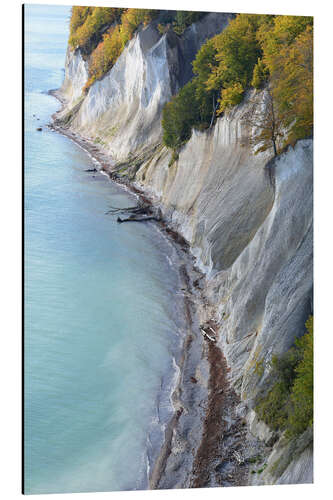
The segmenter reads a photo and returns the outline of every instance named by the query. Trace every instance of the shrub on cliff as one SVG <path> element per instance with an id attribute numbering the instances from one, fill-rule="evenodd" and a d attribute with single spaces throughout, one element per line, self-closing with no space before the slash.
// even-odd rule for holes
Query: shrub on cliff
<path id="1" fill-rule="evenodd" d="M 216 65 L 212 70 L 206 82 L 207 89 L 214 89 L 220 93 L 218 114 L 222 112 L 229 107 L 230 99 L 230 95 L 236 93 L 235 89 L 237 89 L 237 95 L 243 95 L 244 91 L 249 85 L 253 76 L 253 70 L 258 60 L 262 53 L 256 34 L 260 25 L 265 22 L 269 16 L 240 14 L 230 22 L 227 28 L 221 33 L 213 38 L 213 42 L 216 50 Z M 237 96 L 236 103 L 240 100 Z M 239 92 L 242 87 L 243 91 Z"/>
<path id="2" fill-rule="evenodd" d="M 141 24 L 146 25 L 156 17 L 160 11 L 151 9 L 127 9 L 122 14 L 117 24 L 109 28 L 96 48 L 91 52 L 89 67 L 89 78 L 83 90 L 86 91 L 96 79 L 100 78 L 108 71 L 112 68 L 128 41 L 132 38 L 135 31 Z"/>
<path id="3" fill-rule="evenodd" d="M 298 139 L 311 135 L 313 126 L 313 21 L 311 17 L 297 16 L 276 16 L 272 22 L 261 26 L 258 31 L 257 35 L 263 54 L 262 60 L 269 75 L 269 83 L 276 108 L 282 119 L 286 132 L 283 144 L 292 144 Z"/>
<path id="4" fill-rule="evenodd" d="M 256 31 L 260 22 L 264 20 L 266 16 L 247 15 L 241 14 L 236 17 L 223 32 L 209 40 L 200 48 L 193 63 L 194 78 L 192 80 L 196 88 L 194 100 L 187 105 L 194 108 L 198 119 L 191 125 L 203 130 L 213 123 L 216 115 L 237 104 L 242 100 L 244 91 L 252 76 L 253 68 L 261 53 L 259 43 L 256 38 Z M 182 97 L 180 94 L 172 101 L 179 109 L 184 107 L 185 103 L 179 104 Z M 164 137 L 168 137 L 167 123 L 165 119 L 162 123 L 164 130 Z M 167 108 L 166 113 L 171 110 L 172 105 Z M 180 142 L 175 139 L 172 146 Z"/>
<path id="5" fill-rule="evenodd" d="M 101 40 L 104 28 L 119 21 L 121 15 L 124 9 L 97 7 L 72 7 L 72 12 L 70 24 L 70 31 L 69 44 L 74 48 L 79 47 L 83 55 L 89 55 L 99 42 Z"/>
<path id="6" fill-rule="evenodd" d="M 261 58 L 258 58 L 257 64 L 255 66 L 253 71 L 253 75 L 252 79 L 251 84 L 253 87 L 258 89 L 263 87 L 266 83 L 268 79 L 269 75 L 269 73 L 268 69 Z"/>
<path id="7" fill-rule="evenodd" d="M 279 358 L 275 356 L 272 358 L 271 367 L 270 379 L 275 381 L 265 397 L 261 398 L 256 407 L 257 416 L 274 430 L 285 430 L 288 438 L 300 435 L 310 426 L 313 424 L 313 318 L 311 315 L 306 323 L 307 333 L 295 341 L 295 345 Z"/>
<path id="8" fill-rule="evenodd" d="M 216 115 L 223 113 L 241 102 L 245 92 L 251 85 L 257 88 L 268 86 L 274 112 L 274 120 L 268 119 L 263 120 L 269 127 L 262 127 L 263 133 L 257 136 L 261 151 L 272 147 L 276 155 L 278 150 L 275 138 L 272 142 L 271 132 L 272 126 L 279 129 L 280 150 L 284 145 L 293 143 L 298 139 L 311 135 L 313 123 L 313 78 L 312 47 L 313 41 L 312 18 L 301 16 L 277 16 L 240 14 L 232 20 L 224 31 L 206 42 L 199 51 L 193 63 L 194 75 L 193 80 L 196 86 L 195 100 L 189 105 L 198 109 L 199 121 L 192 125 L 201 129 L 214 121 Z M 165 136 L 169 135 L 165 129 Z M 183 107 L 178 103 L 178 108 Z M 268 109 L 268 114 L 272 111 Z"/>
<path id="9" fill-rule="evenodd" d="M 199 116 L 198 107 L 194 105 L 196 89 L 195 81 L 192 81 L 183 87 L 177 96 L 176 96 L 164 107 L 162 117 L 162 124 L 164 132 L 163 139 L 165 145 L 173 149 L 177 149 L 180 145 L 190 139 L 192 127 L 199 121 Z"/>
<path id="10" fill-rule="evenodd" d="M 133 36 L 138 27 L 142 24 L 145 26 L 158 16 L 160 21 L 159 27 L 161 34 L 172 24 L 174 31 L 180 34 L 190 25 L 198 20 L 206 14 L 201 12 L 191 12 L 179 11 L 175 14 L 170 11 L 164 11 L 153 9 L 134 9 L 91 7 L 72 7 L 69 43 L 72 48 L 80 48 L 83 55 L 89 59 L 89 78 L 84 87 L 85 92 L 95 80 L 100 78 L 111 69 L 127 43 Z"/>
<path id="11" fill-rule="evenodd" d="M 206 85 L 206 81 L 211 71 L 211 67 L 215 62 L 215 57 L 216 51 L 211 39 L 204 44 L 198 52 L 195 59 L 192 64 L 195 77 L 183 87 L 177 95 L 172 98 L 170 102 L 165 105 L 162 116 L 163 137 L 163 141 L 166 146 L 173 149 L 177 149 L 191 137 L 192 128 L 196 128 L 202 130 L 209 127 L 217 107 L 217 95 L 215 90 L 207 90 Z"/>
<path id="12" fill-rule="evenodd" d="M 176 34 L 181 35 L 185 30 L 185 29 L 193 23 L 198 21 L 206 14 L 205 12 L 191 11 L 177 11 L 176 14 L 173 24 L 173 29 Z"/>
<path id="13" fill-rule="evenodd" d="M 303 337 L 296 341 L 297 348 L 302 354 L 302 359 L 295 369 L 296 375 L 294 383 L 291 392 L 291 402 L 288 414 L 287 433 L 290 436 L 301 434 L 308 427 L 313 425 L 313 319 L 312 315 L 306 323 L 307 333 Z"/>

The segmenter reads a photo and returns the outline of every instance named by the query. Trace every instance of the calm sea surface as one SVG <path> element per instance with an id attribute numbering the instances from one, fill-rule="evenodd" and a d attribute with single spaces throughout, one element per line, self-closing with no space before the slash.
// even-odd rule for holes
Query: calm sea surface
<path id="1" fill-rule="evenodd" d="M 30 493 L 99 491 L 146 488 L 149 459 L 155 456 L 163 433 L 163 425 L 171 415 L 169 395 L 175 377 L 174 358 L 178 356 L 184 326 L 179 277 L 172 264 L 173 250 L 152 224 L 117 224 L 113 218 L 104 214 L 109 205 L 126 206 L 133 204 L 133 197 L 101 175 L 93 175 L 84 171 L 94 166 L 93 160 L 71 140 L 45 128 L 60 104 L 45 92 L 61 86 L 68 37 L 69 7 L 29 5 L 25 9 L 25 368 L 25 492 Z M 35 131 L 38 126 L 44 127 L 42 132 Z"/>

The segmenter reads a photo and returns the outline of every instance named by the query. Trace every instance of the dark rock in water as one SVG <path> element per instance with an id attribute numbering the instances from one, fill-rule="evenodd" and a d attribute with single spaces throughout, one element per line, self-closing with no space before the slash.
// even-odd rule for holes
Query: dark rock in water
<path id="1" fill-rule="evenodd" d="M 91 168 L 93 169 L 86 169 L 85 172 L 97 172 L 97 169 L 95 168 Z"/>
<path id="2" fill-rule="evenodd" d="M 42 131 L 42 127 L 39 127 L 35 130 L 39 131 Z"/>
<path id="3" fill-rule="evenodd" d="M 197 379 L 195 377 L 191 376 L 190 379 L 192 383 L 197 383 Z"/>

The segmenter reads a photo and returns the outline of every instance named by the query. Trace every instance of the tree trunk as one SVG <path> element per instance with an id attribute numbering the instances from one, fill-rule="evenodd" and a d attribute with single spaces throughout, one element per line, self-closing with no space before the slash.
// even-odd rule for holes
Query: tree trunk
<path id="1" fill-rule="evenodd" d="M 213 124 L 215 117 L 215 115 L 217 107 L 217 102 L 215 106 L 215 94 L 213 94 L 213 111 L 211 120 L 209 128 L 211 128 Z"/>

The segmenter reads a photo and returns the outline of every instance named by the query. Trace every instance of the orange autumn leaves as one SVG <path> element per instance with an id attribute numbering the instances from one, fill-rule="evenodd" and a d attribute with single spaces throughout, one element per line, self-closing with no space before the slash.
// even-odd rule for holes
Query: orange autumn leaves
<path id="1" fill-rule="evenodd" d="M 73 7 L 70 25 L 70 35 L 69 42 L 73 49 L 79 48 L 84 56 L 89 58 L 89 78 L 83 90 L 87 90 L 95 80 L 100 78 L 113 66 L 126 44 L 132 37 L 135 31 L 141 24 L 146 25 L 157 15 L 159 11 L 150 9 L 126 9 L 91 7 Z"/>
<path id="2" fill-rule="evenodd" d="M 252 87 L 268 89 L 271 107 L 266 112 L 272 116 L 263 117 L 260 121 L 261 134 L 257 137 L 261 152 L 272 147 L 275 154 L 288 144 L 293 144 L 296 140 L 311 135 L 313 124 L 313 21 L 312 17 L 296 16 L 282 16 L 239 14 L 229 24 L 225 30 L 206 42 L 199 51 L 193 63 L 194 77 L 164 108 L 162 121 L 165 145 L 174 149 L 180 147 L 191 135 L 191 128 L 203 129 L 211 126 L 217 115 L 227 112 L 243 100 L 246 90 Z M 185 96 L 192 91 L 191 111 L 187 113 Z"/>
<path id="3" fill-rule="evenodd" d="M 103 35 L 103 39 L 92 53 L 90 58 L 89 71 L 89 79 L 86 84 L 84 90 L 90 87 L 95 80 L 100 78 L 108 71 L 112 68 L 122 51 L 128 41 L 132 38 L 135 31 L 141 24 L 145 25 L 149 24 L 159 11 L 148 9 L 128 9 L 123 12 L 119 23 L 112 27 Z"/>

